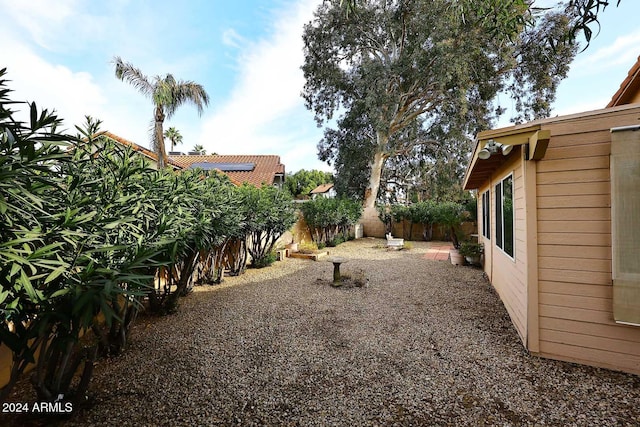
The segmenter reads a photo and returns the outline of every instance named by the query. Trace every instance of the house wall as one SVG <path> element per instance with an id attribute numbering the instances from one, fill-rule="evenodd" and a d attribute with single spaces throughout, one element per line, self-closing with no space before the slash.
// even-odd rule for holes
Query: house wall
<path id="1" fill-rule="evenodd" d="M 479 189 L 478 222 L 479 238 L 485 249 L 485 259 L 484 268 L 493 286 L 499 295 L 513 322 L 522 341 L 526 344 L 528 332 L 527 321 L 528 312 L 527 297 L 527 249 L 525 243 L 526 239 L 525 202 L 523 165 L 521 150 L 517 147 L 502 166 L 496 170 L 487 184 Z M 513 259 L 500 249 L 496 244 L 495 185 L 511 173 L 513 173 L 514 183 L 514 255 Z M 491 238 L 487 239 L 482 234 L 482 207 L 481 194 L 490 188 L 490 204 Z"/>
<path id="2" fill-rule="evenodd" d="M 537 193 L 539 332 L 539 354 L 546 357 L 604 367 L 640 374 L 640 327 L 626 326 L 614 323 L 612 309 L 611 236 L 610 182 L 609 178 L 610 128 L 639 123 L 640 108 L 615 111 L 546 124 L 543 128 L 552 132 L 545 158 L 537 163 L 536 186 Z"/>

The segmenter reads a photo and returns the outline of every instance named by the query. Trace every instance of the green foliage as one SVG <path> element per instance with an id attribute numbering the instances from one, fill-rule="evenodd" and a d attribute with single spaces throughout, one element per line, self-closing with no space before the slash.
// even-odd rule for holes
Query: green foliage
<path id="1" fill-rule="evenodd" d="M 467 241 L 465 241 L 460 244 L 459 250 L 458 248 L 460 254 L 466 257 L 476 257 L 482 255 L 483 251 L 483 245 L 479 243 Z"/>
<path id="2" fill-rule="evenodd" d="M 450 237 L 455 248 L 459 247 L 458 231 L 465 218 L 464 215 L 464 208 L 461 204 L 454 202 L 445 202 L 438 204 L 434 214 L 434 222 L 440 224 L 447 226 L 450 231 Z"/>
<path id="3" fill-rule="evenodd" d="M 321 184 L 333 183 L 333 177 L 331 173 L 317 170 L 306 170 L 302 169 L 293 174 L 289 173 L 286 178 L 284 186 L 294 198 L 302 198 L 309 195 L 310 192 Z"/>
<path id="4" fill-rule="evenodd" d="M 473 196 L 472 197 L 470 193 L 466 193 L 470 196 L 462 202 L 466 213 L 470 221 L 476 222 L 477 220 L 478 207 L 477 206 L 477 198 Z"/>
<path id="5" fill-rule="evenodd" d="M 170 312 L 177 307 L 179 296 L 188 292 L 195 281 L 220 279 L 226 246 L 239 241 L 242 248 L 248 237 L 255 243 L 260 221 L 264 233 L 278 236 L 293 224 L 295 216 L 289 199 L 273 188 L 262 189 L 258 204 L 251 204 L 242 189 L 236 189 L 225 176 L 190 169 L 176 174 L 167 169 L 155 170 L 139 155 L 99 133 L 99 122 L 89 118 L 77 137 L 58 131 L 59 118 L 29 103 L 29 123 L 15 121 L 11 105 L 24 105 L 10 100 L 3 68 L 0 72 L 0 279 L 0 342 L 12 351 L 11 381 L 0 392 L 0 401 L 5 398 L 28 364 L 37 360 L 32 383 L 40 400 L 55 400 L 61 393 L 66 400 L 84 401 L 95 361 L 99 354 L 118 353 L 125 347 L 131 326 L 145 301 L 158 313 Z"/>
<path id="6" fill-rule="evenodd" d="M 335 162 L 341 194 L 347 180 L 340 178 L 341 172 L 353 165 L 348 175 L 355 179 L 366 168 L 365 206 L 372 206 L 377 195 L 384 165 L 392 157 L 412 158 L 415 149 L 429 146 L 433 141 L 440 146 L 462 144 L 470 149 L 470 138 L 481 130 L 487 129 L 503 109 L 494 103 L 499 92 L 507 90 L 513 95 L 519 116 L 513 119 L 518 121 L 547 116 L 558 84 L 566 75 L 576 50 L 571 43 L 551 48 L 538 40 L 566 31 L 568 20 L 552 9 L 532 15 L 525 1 L 504 2 L 482 1 L 377 2 L 359 1 L 352 20 L 347 15 L 337 2 L 322 2 L 318 7 L 314 20 L 306 25 L 303 33 L 305 62 L 302 68 L 306 79 L 303 95 L 307 107 L 313 111 L 319 124 L 331 120 L 336 112 L 345 112 L 337 119 L 337 129 L 327 130 L 319 148 L 320 158 Z M 442 168 L 450 167 L 442 154 Z"/>
<path id="7" fill-rule="evenodd" d="M 438 205 L 434 200 L 427 200 L 425 201 L 421 201 L 414 204 L 410 205 L 410 218 L 412 223 L 421 224 L 423 227 L 423 239 L 427 241 L 431 240 L 433 233 L 433 225 L 436 221 L 436 217 Z"/>
<path id="8" fill-rule="evenodd" d="M 174 127 L 170 127 L 170 128 L 166 130 L 163 134 L 164 138 L 169 139 L 171 143 L 171 151 L 173 151 L 176 145 L 182 144 L 183 138 L 180 132 Z"/>
<path id="9" fill-rule="evenodd" d="M 327 198 L 319 198 L 306 202 L 300 207 L 313 240 L 319 247 L 334 245 L 338 244 L 336 238 L 341 234 L 341 241 L 347 240 L 349 236 L 349 230 L 355 225 L 362 215 L 362 207 L 361 203 L 347 199 Z"/>
<path id="10" fill-rule="evenodd" d="M 294 205 L 291 196 L 286 192 L 272 186 L 265 185 L 259 188 L 246 184 L 239 189 L 241 203 L 246 211 L 246 231 L 248 238 L 247 250 L 254 262 L 251 266 L 256 266 L 255 262 L 262 262 L 273 249 L 276 242 L 284 233 L 292 227 L 297 218 Z"/>
<path id="11" fill-rule="evenodd" d="M 265 255 L 261 258 L 253 259 L 252 264 L 253 268 L 262 268 L 267 267 L 271 265 L 276 261 L 277 257 L 276 253 L 273 250 Z"/>
<path id="12" fill-rule="evenodd" d="M 429 241 L 432 237 L 432 229 L 434 224 L 442 224 L 448 228 L 454 242 L 457 248 L 457 231 L 463 221 L 470 217 L 463 204 L 455 202 L 437 202 L 433 200 L 427 200 L 412 204 L 407 206 L 401 205 L 382 206 L 378 207 L 379 217 L 387 226 L 390 233 L 394 223 L 403 225 L 403 233 L 406 240 L 412 235 L 413 224 L 419 224 L 423 226 L 423 239 Z M 409 225 L 408 235 L 406 227 L 407 222 Z"/>

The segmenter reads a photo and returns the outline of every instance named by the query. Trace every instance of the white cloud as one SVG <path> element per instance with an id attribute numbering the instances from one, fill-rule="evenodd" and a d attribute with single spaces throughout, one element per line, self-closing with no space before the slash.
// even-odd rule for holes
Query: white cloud
<path id="1" fill-rule="evenodd" d="M 229 28 L 223 32 L 222 39 L 224 44 L 231 47 L 236 48 L 241 48 L 247 44 L 247 41 L 232 28 Z"/>
<path id="2" fill-rule="evenodd" d="M 23 101 L 35 101 L 40 109 L 45 108 L 57 111 L 59 116 L 64 119 L 65 128 L 72 129 L 72 125 L 81 123 L 86 115 L 96 115 L 104 111 L 104 107 L 107 101 L 101 88 L 94 80 L 91 74 L 84 72 L 75 72 L 64 66 L 49 63 L 37 55 L 26 45 L 9 38 L 4 33 L 1 48 L 8 61 L 3 65 L 7 66 L 9 84 L 9 88 L 13 90 L 12 99 Z"/>
<path id="3" fill-rule="evenodd" d="M 640 40 L 640 29 L 616 38 L 611 44 L 596 50 L 592 53 L 588 51 L 578 56 L 571 69 L 583 75 L 594 74 L 617 67 L 623 66 L 629 68 L 635 62 L 639 52 Z"/>
<path id="4" fill-rule="evenodd" d="M 280 154 L 289 171 L 313 167 L 320 164 L 316 157 L 316 146 L 320 133 L 315 128 L 312 113 L 306 111 L 300 94 L 304 84 L 304 78 L 300 68 L 303 62 L 303 46 L 302 37 L 303 25 L 312 18 L 312 13 L 319 4 L 319 0 L 303 0 L 277 17 L 272 37 L 245 47 L 246 51 L 238 60 L 240 73 L 236 85 L 228 102 L 217 107 L 212 115 L 203 122 L 198 143 L 203 145 L 208 151 L 223 154 Z M 235 32 L 227 35 L 233 43 L 237 38 Z"/>
<path id="5" fill-rule="evenodd" d="M 72 12 L 77 3 L 77 0 L 65 0 L 57 2 L 54 6 L 51 1 L 43 0 L 36 0 L 19 2 L 8 0 L 0 0 L 0 4 L 5 15 L 4 23 L 13 22 L 24 28 L 33 40 L 40 45 L 44 47 L 48 47 L 48 38 L 53 29 L 59 26 L 72 15 Z"/>

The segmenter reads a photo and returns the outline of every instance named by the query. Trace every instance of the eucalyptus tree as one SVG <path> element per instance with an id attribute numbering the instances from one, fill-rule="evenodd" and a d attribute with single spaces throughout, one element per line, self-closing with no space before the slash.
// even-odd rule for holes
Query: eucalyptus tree
<path id="1" fill-rule="evenodd" d="M 130 63 L 126 63 L 119 57 L 115 57 L 113 61 L 115 68 L 115 74 L 118 79 L 130 83 L 144 95 L 150 98 L 154 105 L 154 130 L 152 136 L 153 147 L 158 157 L 158 167 L 163 168 L 168 161 L 164 143 L 163 125 L 165 118 L 171 118 L 179 107 L 186 103 L 190 103 L 197 107 L 198 113 L 202 114 L 204 108 L 209 102 L 209 97 L 203 86 L 192 81 L 176 80 L 172 74 L 167 74 L 163 76 L 156 76 L 151 79 Z"/>
<path id="2" fill-rule="evenodd" d="M 600 27 L 598 16 L 614 1 L 610 0 L 567 0 L 558 2 L 552 6 L 545 6 L 547 9 L 551 7 L 566 14 L 570 19 L 568 30 L 561 38 L 545 40 L 550 43 L 554 44 L 578 40 L 578 34 L 582 33 L 588 47 L 593 35 L 593 27 Z M 513 26 L 533 25 L 532 17 L 541 7 L 537 6 L 535 0 L 506 0 L 499 2 L 492 0 L 475 0 L 470 2 L 458 1 L 460 13 L 464 14 L 469 9 L 475 9 L 487 12 L 488 16 L 494 17 L 495 22 L 502 21 L 510 22 Z M 347 17 L 356 14 L 360 0 L 331 0 L 342 8 Z M 519 12 L 513 14 L 511 6 L 517 6 L 520 11 L 527 10 L 530 14 L 523 14 Z M 614 3 L 619 6 L 622 0 L 618 0 Z"/>
<path id="3" fill-rule="evenodd" d="M 164 138 L 169 139 L 170 143 L 171 143 L 171 147 L 170 151 L 173 151 L 175 146 L 181 144 L 183 139 L 183 138 L 179 131 L 174 127 L 171 127 L 165 131 L 164 132 Z"/>
<path id="4" fill-rule="evenodd" d="M 535 41 L 567 31 L 568 19 L 559 13 L 547 12 L 538 17 L 536 26 L 514 25 L 511 21 L 495 22 L 481 7 L 469 8 L 466 14 L 460 14 L 460 6 L 469 1 L 452 2 L 448 0 L 418 1 L 400 1 L 367 0 L 358 3 L 357 19 L 349 19 L 338 4 L 324 1 L 317 9 L 313 20 L 304 27 L 305 62 L 302 68 L 306 79 L 303 94 L 307 108 L 312 109 L 319 124 L 331 119 L 336 112 L 343 111 L 344 118 L 354 111 L 365 120 L 374 134 L 372 138 L 373 153 L 369 159 L 370 175 L 364 198 L 365 208 L 374 206 L 385 160 L 396 153 L 408 139 L 395 137 L 421 119 L 427 128 L 435 123 L 464 124 L 469 135 L 486 128 L 501 110 L 493 102 L 500 91 L 507 90 L 515 96 L 519 120 L 543 116 L 549 113 L 557 85 L 565 77 L 576 50 L 571 43 L 551 47 Z M 530 13 L 516 3 L 504 6 L 512 16 Z"/>

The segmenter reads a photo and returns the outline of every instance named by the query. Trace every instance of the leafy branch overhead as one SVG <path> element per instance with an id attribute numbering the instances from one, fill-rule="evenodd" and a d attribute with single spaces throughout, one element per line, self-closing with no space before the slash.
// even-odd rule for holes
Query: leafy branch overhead
<path id="1" fill-rule="evenodd" d="M 567 32 L 563 34 L 561 38 L 553 38 L 546 41 L 555 46 L 559 43 L 579 41 L 581 32 L 586 43 L 585 50 L 588 46 L 594 33 L 593 27 L 601 28 L 598 17 L 613 2 L 609 0 L 570 0 L 568 1 L 560 1 L 553 7 L 558 10 L 563 10 L 570 20 Z M 463 17 L 466 8 L 475 8 L 484 13 L 487 19 L 492 19 L 496 22 L 504 22 L 514 30 L 519 27 L 534 23 L 523 14 L 511 14 L 509 6 L 518 5 L 524 10 L 529 10 L 530 16 L 550 7 L 537 7 L 534 0 L 509 0 L 511 1 L 493 2 L 477 1 L 468 3 L 460 2 L 459 7 Z M 342 8 L 347 17 L 356 15 L 356 20 L 359 0 L 333 0 Z M 615 1 L 616 6 L 620 6 L 621 0 Z M 497 32 L 500 26 L 496 25 L 493 31 Z"/>
<path id="2" fill-rule="evenodd" d="M 302 95 L 308 108 L 313 111 L 319 124 L 323 124 L 339 113 L 337 129 L 327 129 L 318 150 L 322 158 L 335 161 L 343 148 L 355 143 L 367 145 L 369 177 L 364 196 L 366 206 L 374 206 L 384 166 L 390 157 L 411 155 L 415 147 L 456 138 L 462 143 L 471 135 L 489 127 L 502 110 L 494 101 L 499 92 L 508 91 L 515 98 L 518 116 L 513 119 L 520 121 L 548 115 L 558 83 L 565 77 L 576 50 L 572 42 L 554 47 L 539 41 L 566 32 L 570 20 L 555 11 L 541 11 L 535 14 L 520 1 L 501 3 L 499 9 L 494 1 L 369 1 L 357 1 L 356 14 L 348 17 L 337 2 L 324 2 L 317 9 L 314 18 L 304 28 L 305 60 L 303 70 L 306 80 Z"/>

